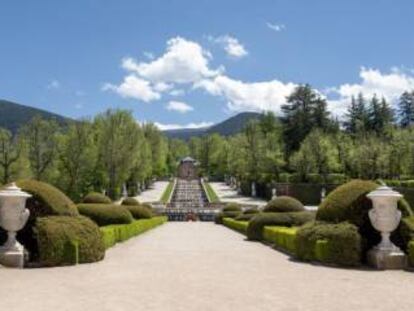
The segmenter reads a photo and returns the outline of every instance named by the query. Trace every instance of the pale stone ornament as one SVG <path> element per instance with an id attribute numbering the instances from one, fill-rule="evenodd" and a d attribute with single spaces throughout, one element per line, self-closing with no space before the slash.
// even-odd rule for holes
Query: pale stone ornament
<path id="1" fill-rule="evenodd" d="M 367 255 L 368 262 L 373 266 L 379 269 L 401 269 L 405 267 L 407 263 L 406 255 L 390 240 L 390 235 L 399 225 L 401 218 L 401 211 L 398 210 L 398 200 L 404 197 L 399 193 L 386 186 L 382 186 L 377 189 L 369 193 L 367 196 L 373 203 L 373 207 L 369 212 L 369 217 L 372 224 L 375 229 L 381 233 L 381 242 L 369 251 Z"/>
<path id="2" fill-rule="evenodd" d="M 10 267 L 23 268 L 24 264 L 24 248 L 16 239 L 16 233 L 24 227 L 30 215 L 30 211 L 25 208 L 26 200 L 32 196 L 28 193 L 24 192 L 14 183 L 1 191 L 0 192 L 0 226 L 6 230 L 8 235 L 8 239 L 4 245 L 0 247 L 0 264 Z"/>

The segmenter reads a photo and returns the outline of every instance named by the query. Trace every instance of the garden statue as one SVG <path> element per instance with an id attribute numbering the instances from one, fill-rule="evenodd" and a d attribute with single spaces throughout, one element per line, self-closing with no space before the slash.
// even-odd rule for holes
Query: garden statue
<path id="1" fill-rule="evenodd" d="M 0 247 L 0 264 L 10 267 L 23 268 L 24 264 L 24 248 L 16 239 L 16 233 L 24 227 L 30 215 L 30 211 L 25 208 L 26 201 L 31 195 L 25 192 L 24 192 L 13 183 L 13 184 L 9 186 L 0 192 L 0 226 L 7 231 L 8 238 L 5 244 Z"/>
<path id="2" fill-rule="evenodd" d="M 321 202 L 325 199 L 326 195 L 326 189 L 323 187 L 321 190 Z"/>
<path id="3" fill-rule="evenodd" d="M 256 192 L 256 186 L 255 182 L 252 182 L 251 187 L 251 195 L 252 197 L 256 197 L 257 193 Z"/>
<path id="4" fill-rule="evenodd" d="M 128 193 L 126 184 L 124 182 L 123 186 L 122 195 L 123 198 L 127 198 L 128 197 Z"/>
<path id="5" fill-rule="evenodd" d="M 367 196 L 373 203 L 373 207 L 369 212 L 369 218 L 373 226 L 381 235 L 381 242 L 368 252 L 368 262 L 375 267 L 379 269 L 403 269 L 406 265 L 406 256 L 398 247 L 394 245 L 390 239 L 390 235 L 399 225 L 401 218 L 401 211 L 398 210 L 398 200 L 402 198 L 401 194 L 384 185 L 369 193 Z"/>
<path id="6" fill-rule="evenodd" d="M 274 188 L 272 190 L 272 200 L 277 198 L 277 190 L 278 189 Z"/>

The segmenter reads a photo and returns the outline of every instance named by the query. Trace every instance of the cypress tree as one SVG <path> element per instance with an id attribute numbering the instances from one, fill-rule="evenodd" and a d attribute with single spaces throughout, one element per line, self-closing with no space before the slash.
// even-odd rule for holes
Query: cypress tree
<path id="1" fill-rule="evenodd" d="M 401 95 L 400 100 L 398 104 L 398 114 L 399 122 L 400 126 L 404 128 L 410 126 L 414 124 L 414 90 L 410 92 L 405 92 Z"/>

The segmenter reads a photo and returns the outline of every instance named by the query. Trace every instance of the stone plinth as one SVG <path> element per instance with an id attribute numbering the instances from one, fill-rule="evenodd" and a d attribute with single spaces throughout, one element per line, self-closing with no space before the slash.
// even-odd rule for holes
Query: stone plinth
<path id="1" fill-rule="evenodd" d="M 403 269 L 407 267 L 407 256 L 400 250 L 382 250 L 374 248 L 367 252 L 367 260 L 369 264 L 377 269 L 383 270 L 390 269 Z"/>
<path id="2" fill-rule="evenodd" d="M 7 267 L 18 268 L 23 268 L 24 266 L 24 251 L 23 249 L 19 249 L 11 250 L 0 247 L 0 264 Z"/>

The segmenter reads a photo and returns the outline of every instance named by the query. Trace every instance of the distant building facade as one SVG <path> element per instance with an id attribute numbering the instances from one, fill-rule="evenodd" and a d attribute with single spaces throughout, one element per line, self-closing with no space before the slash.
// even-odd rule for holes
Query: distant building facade
<path id="1" fill-rule="evenodd" d="M 185 158 L 181 160 L 178 169 L 178 178 L 187 179 L 197 179 L 198 177 L 198 171 L 197 167 L 198 165 L 197 161 L 190 157 L 185 157 Z"/>

